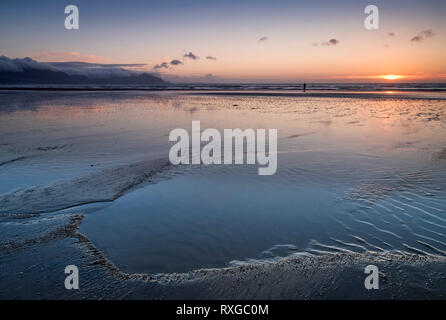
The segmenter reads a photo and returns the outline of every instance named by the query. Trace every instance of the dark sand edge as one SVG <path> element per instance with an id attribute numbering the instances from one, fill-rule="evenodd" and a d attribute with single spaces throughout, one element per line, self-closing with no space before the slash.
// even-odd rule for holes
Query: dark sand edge
<path id="1" fill-rule="evenodd" d="M 55 282 L 57 290 L 46 292 L 46 298 L 69 299 L 73 298 L 104 299 L 446 299 L 446 257 L 429 255 L 382 253 L 370 251 L 364 253 L 346 252 L 333 254 L 296 256 L 255 264 L 224 268 L 202 269 L 184 273 L 154 274 L 130 274 L 123 272 L 111 261 L 84 235 L 77 231 L 82 222 L 84 214 L 73 214 L 68 223 L 39 236 L 3 246 L 0 251 L 1 260 L 6 261 L 6 274 L 16 272 L 16 264 L 23 265 L 15 259 L 21 256 L 28 257 L 31 252 L 36 256 L 33 261 L 37 265 L 46 265 L 50 275 L 63 276 L 61 266 L 69 262 L 78 265 L 82 279 L 82 291 L 68 291 L 63 288 L 63 278 Z M 380 273 L 380 290 L 366 290 L 364 286 L 364 268 L 370 264 L 377 265 Z M 74 251 L 69 255 L 46 258 L 42 252 L 47 251 L 54 252 L 53 246 L 59 245 L 63 243 L 61 251 Z M 37 298 L 41 297 L 28 292 L 26 298 Z M 29 273 L 31 279 L 39 278 L 39 274 Z M 4 292 L 0 297 L 10 299 L 8 292 Z M 20 283 L 20 279 L 13 278 L 11 283 Z M 44 288 L 51 287 L 46 284 Z"/>
<path id="2" fill-rule="evenodd" d="M 171 166 L 168 159 L 159 159 L 157 160 L 148 160 L 103 170 L 68 180 L 59 181 L 45 185 L 41 185 L 13 191 L 5 194 L 0 195 L 0 217 L 31 217 L 37 214 L 52 212 L 92 203 L 113 201 L 129 192 L 158 181 L 163 178 L 161 173 L 165 173 Z"/>
<path id="3" fill-rule="evenodd" d="M 142 273 L 130 274 L 123 272 L 111 261 L 85 236 L 77 231 L 72 236 L 78 240 L 77 245 L 91 257 L 92 261 L 89 265 L 101 268 L 114 278 L 125 283 L 135 282 L 145 284 L 151 288 L 149 292 L 145 290 L 132 292 L 127 298 L 172 299 L 393 299 L 421 299 L 425 298 L 442 299 L 446 298 L 446 257 L 429 255 L 383 253 L 370 251 L 364 253 L 346 252 L 316 256 L 308 255 L 283 258 L 279 260 L 233 267 L 195 270 L 185 273 L 176 273 L 154 274 Z M 380 272 L 380 290 L 366 290 L 364 286 L 365 273 L 364 268 L 371 264 L 376 265 Z"/>

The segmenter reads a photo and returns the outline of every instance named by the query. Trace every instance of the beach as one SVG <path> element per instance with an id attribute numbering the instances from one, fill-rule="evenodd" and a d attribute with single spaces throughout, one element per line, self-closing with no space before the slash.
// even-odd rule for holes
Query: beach
<path id="1" fill-rule="evenodd" d="M 290 87 L 201 87 L 160 90 L 93 88 L 0 90 L 0 299 L 119 299 L 427 299 L 444 299 L 446 295 L 446 96 L 444 90 L 425 85 L 417 88 L 389 88 L 377 86 L 370 89 L 326 86 L 305 94 Z M 259 176 L 255 165 L 172 165 L 169 160 L 169 134 L 175 127 L 190 130 L 192 121 L 201 121 L 201 128 L 278 129 L 277 173 L 270 176 Z M 65 265 L 78 265 L 82 290 L 68 291 L 63 286 Z M 365 290 L 364 285 L 364 268 L 371 263 L 379 267 L 381 290 Z"/>

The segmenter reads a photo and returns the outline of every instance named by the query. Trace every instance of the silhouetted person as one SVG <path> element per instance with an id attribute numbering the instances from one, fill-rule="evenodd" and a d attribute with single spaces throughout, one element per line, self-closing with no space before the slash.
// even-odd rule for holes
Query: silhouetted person
<path id="1" fill-rule="evenodd" d="M 303 92 L 307 91 L 306 90 L 306 83 L 304 83 L 303 86 Z"/>

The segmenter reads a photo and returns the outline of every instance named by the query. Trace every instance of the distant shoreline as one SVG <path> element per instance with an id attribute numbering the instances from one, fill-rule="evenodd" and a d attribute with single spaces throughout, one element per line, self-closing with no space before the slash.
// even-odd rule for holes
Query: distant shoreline
<path id="1" fill-rule="evenodd" d="M 159 87 L 142 88 L 140 87 L 95 87 L 91 88 L 81 87 L 0 87 L 0 92 L 5 93 L 9 91 L 19 92 L 21 91 L 34 92 L 184 92 L 184 94 L 197 95 L 230 96 L 235 96 L 246 97 L 253 96 L 262 97 L 313 98 L 317 97 L 322 98 L 351 98 L 372 99 L 376 98 L 393 99 L 407 99 L 442 100 L 446 100 L 446 89 L 430 90 L 366 90 L 362 91 L 356 90 L 329 90 L 317 89 L 304 91 L 297 89 L 267 89 L 215 88 L 203 88 L 183 87 L 185 88 Z"/>

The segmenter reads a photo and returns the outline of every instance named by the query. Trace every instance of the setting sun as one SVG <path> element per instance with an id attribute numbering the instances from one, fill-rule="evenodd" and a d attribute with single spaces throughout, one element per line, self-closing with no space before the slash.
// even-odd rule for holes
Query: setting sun
<path id="1" fill-rule="evenodd" d="M 385 75 L 381 76 L 383 79 L 390 80 L 397 80 L 403 78 L 403 76 L 399 75 Z"/>

